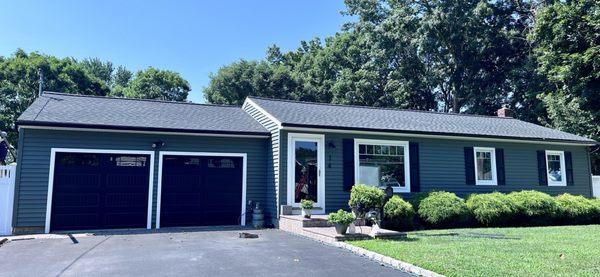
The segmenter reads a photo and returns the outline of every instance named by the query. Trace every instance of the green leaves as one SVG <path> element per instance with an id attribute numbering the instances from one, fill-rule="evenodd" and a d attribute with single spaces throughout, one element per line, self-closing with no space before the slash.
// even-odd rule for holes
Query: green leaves
<path id="1" fill-rule="evenodd" d="M 185 101 L 191 88 L 188 82 L 175 72 L 167 70 L 161 70 L 150 67 L 148 69 L 137 72 L 133 80 L 128 83 L 128 87 L 123 91 L 124 97 L 131 98 L 154 99 L 172 101 Z"/>
<path id="2" fill-rule="evenodd" d="M 11 143 L 16 146 L 17 136 L 14 124 L 19 115 L 34 101 L 38 94 L 39 76 L 38 70 L 42 70 L 44 77 L 44 91 L 51 91 L 90 95 L 111 96 L 159 99 L 175 101 L 185 101 L 190 90 L 189 83 L 176 73 L 152 68 L 138 72 L 135 76 L 126 68 L 119 66 L 115 71 L 111 62 L 105 62 L 96 58 L 79 61 L 72 58 L 60 58 L 35 52 L 29 53 L 19 49 L 11 56 L 7 57 L 0 56 L 0 129 L 8 132 Z"/>

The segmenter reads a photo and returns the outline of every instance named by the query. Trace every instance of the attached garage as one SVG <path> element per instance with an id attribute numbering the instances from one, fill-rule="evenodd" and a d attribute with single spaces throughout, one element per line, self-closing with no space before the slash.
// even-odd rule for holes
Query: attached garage
<path id="1" fill-rule="evenodd" d="M 157 227 L 207 226 L 230 225 L 245 225 L 245 186 L 246 154 L 196 153 L 161 152 L 159 166 L 159 184 L 158 189 L 159 199 Z"/>
<path id="2" fill-rule="evenodd" d="M 128 152 L 73 149 L 54 149 L 52 154 L 53 158 L 53 167 L 49 195 L 50 201 L 47 212 L 47 226 L 53 231 L 103 229 L 134 228 L 144 228 L 149 227 L 149 204 L 151 192 L 151 175 L 153 160 L 153 153 L 145 151 Z"/>
<path id="3" fill-rule="evenodd" d="M 245 210 L 249 201 L 260 203 L 268 220 L 275 220 L 277 213 L 273 172 L 269 172 L 270 153 L 270 132 L 238 106 L 228 106 L 132 99 L 87 96 L 44 92 L 18 120 L 19 136 L 19 159 L 15 176 L 15 199 L 13 217 L 13 233 L 18 234 L 46 232 L 109 229 L 149 229 L 163 227 L 245 225 L 249 217 Z"/>

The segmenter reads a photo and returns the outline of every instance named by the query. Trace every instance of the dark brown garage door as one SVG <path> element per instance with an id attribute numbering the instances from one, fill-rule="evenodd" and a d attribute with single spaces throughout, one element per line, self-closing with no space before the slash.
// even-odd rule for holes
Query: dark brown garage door
<path id="1" fill-rule="evenodd" d="M 87 153 L 56 153 L 51 216 L 51 231 L 66 230 L 104 229 L 119 228 L 145 228 L 147 223 L 150 159 L 150 155 L 109 154 Z"/>
<path id="2" fill-rule="evenodd" d="M 198 226 L 221 225 L 239 225 L 241 212 L 243 167 L 243 159 L 239 157 L 199 156 L 183 156 L 163 155 L 161 202 L 161 226 L 167 227 L 172 226 Z"/>

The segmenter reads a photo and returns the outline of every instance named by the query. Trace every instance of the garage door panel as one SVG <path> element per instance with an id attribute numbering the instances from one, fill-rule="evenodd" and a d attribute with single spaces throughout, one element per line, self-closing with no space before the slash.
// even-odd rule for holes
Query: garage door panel
<path id="1" fill-rule="evenodd" d="M 106 213 L 104 219 L 105 217 L 105 223 L 104 221 L 105 228 L 134 228 L 139 227 L 139 221 L 146 221 L 146 214 L 141 212 L 132 213 L 126 212 L 121 213 Z"/>
<path id="2" fill-rule="evenodd" d="M 239 218 L 241 213 L 243 162 L 242 157 L 194 156 L 185 157 L 168 155 L 163 157 L 161 188 L 161 226 L 196 226 L 219 225 L 240 225 Z"/>
<path id="3" fill-rule="evenodd" d="M 150 176 L 149 155 L 90 154 L 86 153 L 57 153 L 55 171 L 54 175 L 51 223 L 51 230 L 74 230 L 120 228 L 144 228 L 147 223 L 148 197 Z"/>
<path id="4" fill-rule="evenodd" d="M 197 221 L 202 219 L 204 215 L 202 211 L 196 210 L 197 211 L 191 210 L 183 211 L 161 213 L 161 224 L 164 226 L 176 226 L 180 227 L 191 226 L 200 226 Z"/>
<path id="5" fill-rule="evenodd" d="M 64 184 L 56 187 L 54 191 L 66 191 L 75 190 L 79 191 L 83 190 L 88 189 L 92 191 L 100 188 L 101 180 L 101 174 L 56 174 L 55 179 L 59 184 Z"/>
<path id="6" fill-rule="evenodd" d="M 201 189 L 202 183 L 201 178 L 200 171 L 196 172 L 190 172 L 186 174 L 176 174 L 168 173 L 167 175 L 163 174 L 163 188 L 165 184 L 168 186 L 169 192 L 167 193 L 192 193 Z M 180 185 L 168 185 L 170 184 L 182 184 Z"/>
<path id="7" fill-rule="evenodd" d="M 105 207 L 110 208 L 123 208 L 127 209 L 132 208 L 148 208 L 144 200 L 147 199 L 148 195 L 141 193 L 107 193 L 105 199 L 106 199 L 105 203 Z"/>
<path id="8" fill-rule="evenodd" d="M 54 207 L 58 209 L 63 208 L 83 208 L 90 207 L 94 208 L 98 207 L 100 203 L 99 194 L 97 193 L 63 193 L 57 195 L 54 198 L 56 203 Z"/>
<path id="9" fill-rule="evenodd" d="M 147 187 L 149 180 L 147 173 L 145 174 L 136 175 L 118 174 L 107 174 L 106 188 L 112 190 L 124 191 L 131 190 L 136 190 L 142 187 Z"/>
<path id="10" fill-rule="evenodd" d="M 58 214 L 54 216 L 53 220 L 61 222 L 61 225 L 54 230 L 78 230 L 85 229 L 90 226 L 100 225 L 99 215 L 94 212 L 86 213 L 80 212 L 75 214 Z"/>
<path id="11" fill-rule="evenodd" d="M 194 208 L 200 207 L 202 202 L 204 201 L 203 194 L 199 193 L 170 193 L 163 196 L 163 202 L 161 203 L 162 207 L 166 207 L 166 208 L 174 210 L 181 209 L 191 207 L 196 207 Z"/>

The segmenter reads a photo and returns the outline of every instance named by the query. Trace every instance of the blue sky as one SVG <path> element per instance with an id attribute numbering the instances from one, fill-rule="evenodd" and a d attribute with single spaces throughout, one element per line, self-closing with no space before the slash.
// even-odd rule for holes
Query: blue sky
<path id="1" fill-rule="evenodd" d="M 176 71 L 189 81 L 192 87 L 189 99 L 195 102 L 203 102 L 202 88 L 208 84 L 210 72 L 216 72 L 218 68 L 241 58 L 248 59 L 264 58 L 268 45 L 277 44 L 284 50 L 296 49 L 300 41 L 334 34 L 348 18 L 339 14 L 344 9 L 343 0 L 263 0 L 166 1 L 18 1 L 0 0 L 0 55 L 9 56 L 19 47 L 27 51 L 36 51 L 61 57 L 70 56 L 76 58 L 97 57 L 126 67 L 135 71 L 149 66 Z"/>

